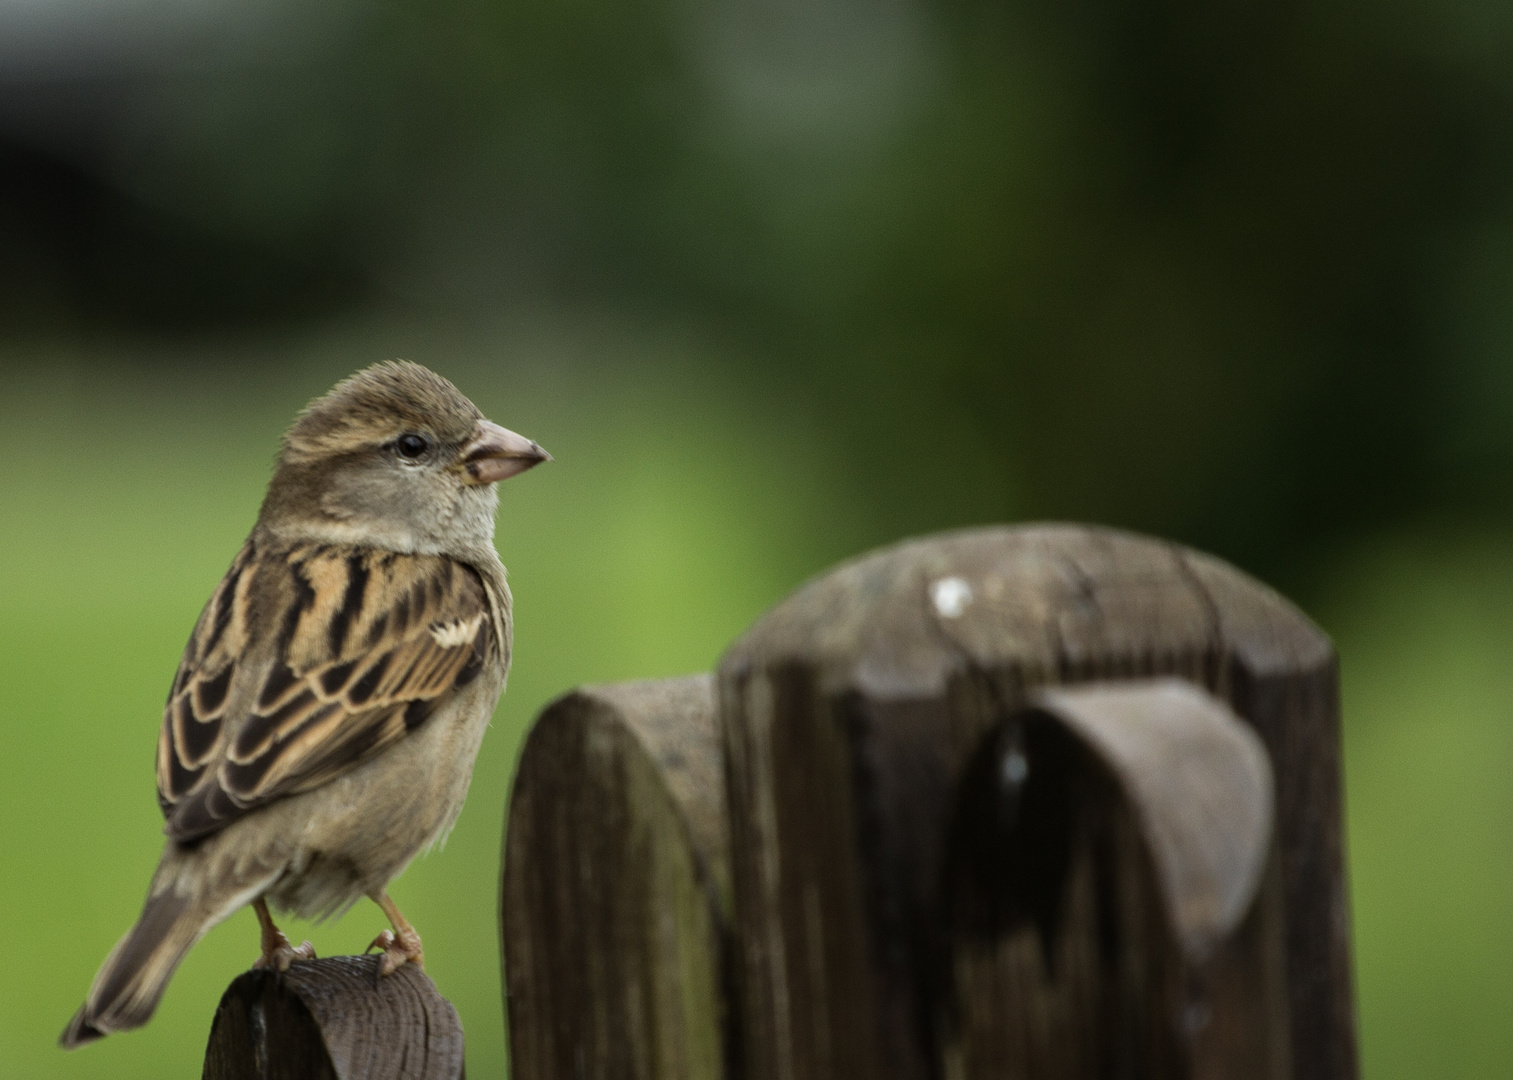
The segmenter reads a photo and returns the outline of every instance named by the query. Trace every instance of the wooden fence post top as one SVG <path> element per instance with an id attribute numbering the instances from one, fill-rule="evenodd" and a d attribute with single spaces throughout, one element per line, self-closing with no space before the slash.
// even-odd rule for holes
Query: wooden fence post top
<path id="1" fill-rule="evenodd" d="M 724 811 L 724 766 L 715 722 L 713 675 L 702 673 L 679 677 L 582 686 L 561 695 L 542 710 L 522 749 L 520 768 L 524 771 L 537 739 L 545 740 L 552 725 L 576 722 L 591 715 L 624 727 L 634 737 L 657 771 L 658 776 L 679 808 L 694 847 L 703 857 L 724 905 L 728 910 L 729 829 Z"/>
<path id="2" fill-rule="evenodd" d="M 968 663 L 985 669 L 1012 663 L 1030 685 L 1078 679 L 1080 664 L 1108 673 L 1108 657 L 1127 656 L 1131 676 L 1161 657 L 1208 651 L 1228 653 L 1254 675 L 1315 670 L 1334 663 L 1330 640 L 1285 597 L 1221 560 L 1170 542 L 1103 527 L 1042 524 L 977 528 L 908 541 L 861 556 L 808 583 L 766 615 L 728 650 L 719 668 L 722 674 L 799 658 L 823 672 L 826 683 L 855 686 L 885 696 L 936 692 L 947 674 Z"/>
<path id="3" fill-rule="evenodd" d="M 727 1029 L 727 944 L 731 899 L 724 765 L 716 719 L 712 676 L 702 675 L 577 688 L 552 701 L 537 717 L 520 755 L 508 809 L 500 888 L 500 923 L 513 1076 L 526 1080 L 587 1077 L 647 1080 L 718 1080 L 732 1051 Z"/>
<path id="4" fill-rule="evenodd" d="M 906 541 L 850 560 L 805 585 L 762 617 L 723 655 L 716 674 L 729 789 L 745 1074 L 763 1077 L 1097 1076 L 1130 1069 L 1147 1075 L 1345 1080 L 1355 1074 L 1347 909 L 1341 833 L 1337 660 L 1330 640 L 1287 599 L 1221 560 L 1167 541 L 1097 526 L 1046 524 L 976 528 Z"/>
<path id="5" fill-rule="evenodd" d="M 464 1038 L 456 1011 L 422 970 L 409 964 L 385 979 L 378 976 L 378 956 L 340 956 L 293 964 L 285 974 L 253 969 L 236 978 L 224 994 L 212 1024 L 203 1075 L 204 1080 L 377 1080 L 460 1080 L 464 1075 Z"/>

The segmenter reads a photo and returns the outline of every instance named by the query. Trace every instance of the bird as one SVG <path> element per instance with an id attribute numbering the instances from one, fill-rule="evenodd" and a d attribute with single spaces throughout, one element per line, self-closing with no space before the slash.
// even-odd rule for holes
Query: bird
<path id="1" fill-rule="evenodd" d="M 387 887 L 419 853 L 442 841 L 461 811 L 481 739 L 506 683 L 512 646 L 511 594 L 493 540 L 498 483 L 552 458 L 536 442 L 493 423 L 447 379 L 412 361 L 388 361 L 360 370 L 308 405 L 287 431 L 257 521 L 197 620 L 171 685 L 157 741 L 156 786 L 167 839 L 139 918 L 103 962 L 85 1001 L 58 1040 L 67 1049 L 147 1023 L 183 956 L 209 929 L 250 903 L 261 925 L 258 966 L 282 971 L 315 953 L 308 941 L 297 947 L 275 925 L 269 907 L 314 921 L 341 913 L 366 896 L 379 905 L 393 927 L 375 937 L 381 976 L 425 960 L 420 936 L 388 896 Z"/>

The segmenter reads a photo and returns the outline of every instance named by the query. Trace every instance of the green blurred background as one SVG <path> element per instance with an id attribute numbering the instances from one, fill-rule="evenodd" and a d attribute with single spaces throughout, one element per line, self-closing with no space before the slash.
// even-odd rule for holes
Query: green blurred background
<path id="1" fill-rule="evenodd" d="M 492 418 L 542 441 L 558 460 L 503 487 L 498 541 L 518 597 L 516 666 L 453 839 L 396 883 L 396 900 L 424 932 L 430 971 L 463 1015 L 472 1077 L 506 1073 L 493 919 L 499 837 L 510 772 L 530 717 L 572 684 L 703 670 L 762 609 L 837 559 L 908 534 L 985 521 L 1082 518 L 1156 532 L 1217 552 L 1286 590 L 1335 637 L 1343 657 L 1350 864 L 1364 1073 L 1368 1079 L 1509 1076 L 1513 1048 L 1513 7 L 1490 0 L 1209 0 L 712 0 L 373 0 L 302 6 L 286 0 L 0 0 L 0 638 L 0 927 L 0 1078 L 196 1076 L 215 1000 L 255 953 L 255 923 L 244 911 L 196 947 L 148 1028 L 66 1055 L 53 1045 L 99 962 L 135 915 L 160 842 L 151 765 L 159 709 L 187 631 L 253 519 L 280 431 L 303 403 L 358 366 L 401 355 L 449 374 Z M 334 925 L 290 928 L 326 954 L 361 949 L 382 919 L 365 904 Z"/>

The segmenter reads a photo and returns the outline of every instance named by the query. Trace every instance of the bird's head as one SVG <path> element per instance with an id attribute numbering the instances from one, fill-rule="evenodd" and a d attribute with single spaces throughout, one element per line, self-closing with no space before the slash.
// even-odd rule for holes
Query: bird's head
<path id="1" fill-rule="evenodd" d="M 285 436 L 280 457 L 259 518 L 259 527 L 288 539 L 372 545 L 402 552 L 457 554 L 491 541 L 497 498 L 495 484 L 552 458 L 537 443 L 489 421 L 450 381 L 413 362 L 386 362 L 369 367 L 338 384 L 302 412 Z"/>

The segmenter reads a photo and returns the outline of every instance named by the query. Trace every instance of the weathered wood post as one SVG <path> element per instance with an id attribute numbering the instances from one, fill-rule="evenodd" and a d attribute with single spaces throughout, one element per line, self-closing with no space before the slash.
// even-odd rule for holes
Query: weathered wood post
<path id="1" fill-rule="evenodd" d="M 727 650 L 712 688 L 707 677 L 576 691 L 545 710 L 527 742 L 512 796 L 501 891 L 501 928 L 515 1079 L 696 1077 L 766 1080 L 1146 1077 L 1351 1080 L 1355 1056 L 1341 836 L 1336 660 L 1327 639 L 1282 597 L 1216 559 L 1164 542 L 1094 527 L 1047 526 L 974 530 L 901 544 L 838 567 L 781 603 Z"/>
<path id="2" fill-rule="evenodd" d="M 511 798 L 503 861 L 500 916 L 513 1078 L 674 1080 L 722 1077 L 732 1047 L 727 1040 L 729 881 L 724 780 L 710 675 L 579 689 L 546 707 L 525 743 Z"/>
<path id="3" fill-rule="evenodd" d="M 1336 661 L 1327 639 L 1284 599 L 1218 560 L 1166 543 L 1103 529 L 1052 526 L 974 530 L 905 543 L 844 565 L 786 599 L 729 649 L 718 671 L 720 717 L 727 755 L 744 1077 L 753 1078 L 1152 1077 L 1353 1078 L 1355 1058 L 1341 836 Z M 1167 730 L 1149 695 L 1164 688 L 1128 683 L 1175 675 L 1193 686 L 1188 728 Z M 1161 796 L 1167 766 L 1196 797 L 1191 819 Z M 1096 684 L 1122 681 L 1113 699 L 1039 693 L 1047 687 Z M 1229 708 L 1258 736 L 1266 754 L 1249 752 Z M 1275 775 L 1275 830 L 1268 828 Z M 1145 733 L 1119 742 L 1132 723 Z"/>
<path id="4" fill-rule="evenodd" d="M 256 969 L 239 976 L 225 992 L 214 1017 L 203 1073 L 204 1080 L 460 1080 L 464 1075 L 464 1039 L 455 1009 L 439 993 L 424 972 L 410 965 L 381 980 L 376 956 L 340 956 L 293 964 L 285 974 Z"/>

